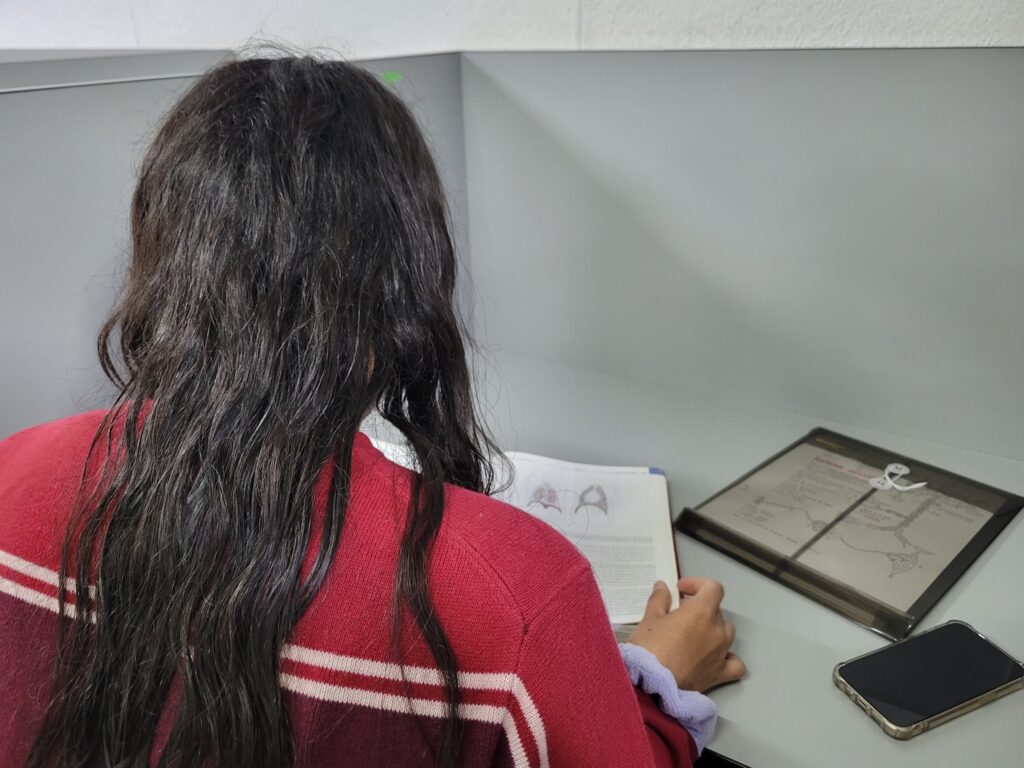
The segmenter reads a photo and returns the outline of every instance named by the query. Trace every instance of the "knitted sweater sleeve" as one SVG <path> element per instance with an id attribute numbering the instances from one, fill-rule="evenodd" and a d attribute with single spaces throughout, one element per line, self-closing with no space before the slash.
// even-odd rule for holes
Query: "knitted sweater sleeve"
<path id="1" fill-rule="evenodd" d="M 534 730 L 542 732 L 551 768 L 566 766 L 604 766 L 608 768 L 690 768 L 697 754 L 694 741 L 677 719 L 663 713 L 650 695 L 632 686 L 589 564 L 572 573 L 559 591 L 531 617 L 526 617 L 526 630 L 517 673 L 536 708 Z"/>

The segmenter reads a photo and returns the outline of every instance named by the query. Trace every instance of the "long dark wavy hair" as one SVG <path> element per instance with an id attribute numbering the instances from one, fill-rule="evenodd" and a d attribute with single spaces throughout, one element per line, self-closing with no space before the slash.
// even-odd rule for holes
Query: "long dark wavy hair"
<path id="1" fill-rule="evenodd" d="M 460 752 L 456 657 L 432 606 L 427 577 L 431 548 L 444 514 L 444 482 L 490 493 L 492 444 L 474 414 L 462 327 L 454 303 L 456 264 L 443 190 L 431 155 L 411 112 L 389 88 L 355 65 L 309 57 L 278 56 L 230 61 L 200 77 L 169 112 L 143 160 L 131 208 L 131 260 L 122 297 L 100 334 L 98 354 L 119 395 L 93 441 L 77 509 L 68 528 L 61 564 L 61 621 L 51 700 L 29 761 L 33 766 L 145 766 L 172 680 L 181 695 L 160 766 L 287 766 L 293 762 L 289 723 L 278 679 L 281 648 L 330 569 L 345 519 L 351 452 L 360 423 L 374 408 L 404 435 L 418 462 L 394 583 L 393 643 L 401 654 L 400 623 L 411 615 L 443 675 L 449 713 L 432 748 L 438 764 L 454 765 Z M 312 535 L 314 485 L 325 471 L 332 480 L 321 537 Z M 304 574 L 303 559 L 314 548 L 313 568 Z"/>

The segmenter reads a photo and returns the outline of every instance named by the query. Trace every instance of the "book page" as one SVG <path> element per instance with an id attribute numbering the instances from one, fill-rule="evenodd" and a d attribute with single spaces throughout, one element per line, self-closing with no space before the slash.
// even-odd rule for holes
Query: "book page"
<path id="1" fill-rule="evenodd" d="M 678 607 L 678 594 L 674 584 L 679 579 L 666 479 L 663 474 L 653 474 L 648 467 L 620 467 L 578 464 L 512 451 L 507 455 L 515 471 L 511 485 L 499 498 L 546 522 L 567 537 L 590 562 L 612 624 L 632 624 L 640 620 L 655 581 L 661 579 L 669 585 L 674 607 Z M 375 446 L 391 460 L 408 468 L 415 468 L 414 457 L 406 446 L 372 437 Z"/>
<path id="2" fill-rule="evenodd" d="M 796 559 L 800 563 L 853 587 L 901 611 L 907 611 L 960 551 L 991 517 L 990 513 L 966 502 L 925 488 L 910 491 L 878 490 Z"/>
<path id="3" fill-rule="evenodd" d="M 699 507 L 699 514 L 781 555 L 790 556 L 871 489 L 866 481 L 881 474 L 881 470 L 811 445 L 802 444 L 756 472 L 750 477 Z"/>
<path id="4" fill-rule="evenodd" d="M 503 499 L 549 524 L 568 538 L 590 562 L 612 623 L 623 624 L 636 622 L 641 619 L 654 582 L 660 578 L 669 585 L 675 606 L 679 603 L 674 584 L 679 579 L 668 499 L 666 478 L 645 468 L 595 466 L 559 461 L 521 453 L 510 453 L 509 457 L 515 469 L 515 480 Z"/>

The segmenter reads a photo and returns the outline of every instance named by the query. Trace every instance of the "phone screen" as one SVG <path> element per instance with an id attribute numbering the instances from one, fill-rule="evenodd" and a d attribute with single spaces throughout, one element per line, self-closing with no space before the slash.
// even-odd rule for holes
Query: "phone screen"
<path id="1" fill-rule="evenodd" d="M 839 671 L 842 677 L 886 719 L 898 726 L 910 726 L 935 716 L 1022 677 L 1024 670 L 1020 664 L 967 625 L 959 622 L 950 622 L 920 635 L 842 665 Z"/>

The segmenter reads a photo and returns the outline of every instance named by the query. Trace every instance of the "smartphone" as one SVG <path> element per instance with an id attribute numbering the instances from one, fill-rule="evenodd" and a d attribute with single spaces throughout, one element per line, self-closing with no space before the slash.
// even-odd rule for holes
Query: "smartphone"
<path id="1" fill-rule="evenodd" d="M 908 739 L 1020 688 L 1024 687 L 1024 666 L 963 621 L 950 621 L 920 634 L 837 665 L 833 672 L 833 681 L 891 736 L 898 739 Z"/>

